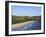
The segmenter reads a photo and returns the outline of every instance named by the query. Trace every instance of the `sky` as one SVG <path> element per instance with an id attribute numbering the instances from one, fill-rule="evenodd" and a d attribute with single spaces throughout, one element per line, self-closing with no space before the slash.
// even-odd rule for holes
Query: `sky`
<path id="1" fill-rule="evenodd" d="M 17 16 L 40 16 L 41 14 L 41 7 L 31 6 L 20 6 L 12 5 L 11 8 L 12 15 Z"/>

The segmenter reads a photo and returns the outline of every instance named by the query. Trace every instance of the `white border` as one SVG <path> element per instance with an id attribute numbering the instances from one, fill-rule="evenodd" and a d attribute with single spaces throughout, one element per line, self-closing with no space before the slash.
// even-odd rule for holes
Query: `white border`
<path id="1" fill-rule="evenodd" d="M 29 4 L 17 3 L 9 3 L 9 35 L 14 34 L 21 34 L 32 33 L 40 33 L 44 32 L 44 19 L 43 21 L 44 17 L 43 8 L 45 6 L 38 4 Z M 12 26 L 11 20 L 12 22 L 11 17 L 11 5 L 22 6 L 32 6 L 41 7 L 41 16 L 42 14 L 41 19 L 41 30 L 36 30 L 24 31 L 12 31 L 11 24 Z"/>

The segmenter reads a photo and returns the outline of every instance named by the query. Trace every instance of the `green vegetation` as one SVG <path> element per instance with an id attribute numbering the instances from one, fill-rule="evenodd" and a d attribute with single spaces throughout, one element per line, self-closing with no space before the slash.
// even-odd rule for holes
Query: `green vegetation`
<path id="1" fill-rule="evenodd" d="M 25 16 L 12 16 L 12 24 L 14 24 L 24 22 L 28 21 L 27 17 Z"/>
<path id="2" fill-rule="evenodd" d="M 41 22 L 41 16 L 31 16 L 33 17 L 27 16 L 12 16 L 12 24 L 20 23 L 28 21 L 36 20 Z"/>

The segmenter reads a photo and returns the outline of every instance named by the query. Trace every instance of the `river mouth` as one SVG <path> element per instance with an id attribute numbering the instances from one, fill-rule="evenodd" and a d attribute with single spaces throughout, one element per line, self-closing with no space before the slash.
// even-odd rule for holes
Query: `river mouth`
<path id="1" fill-rule="evenodd" d="M 31 23 L 28 23 L 23 26 L 19 28 L 12 27 L 12 31 L 22 31 L 33 30 L 41 30 L 41 22 L 39 21 L 31 21 Z"/>

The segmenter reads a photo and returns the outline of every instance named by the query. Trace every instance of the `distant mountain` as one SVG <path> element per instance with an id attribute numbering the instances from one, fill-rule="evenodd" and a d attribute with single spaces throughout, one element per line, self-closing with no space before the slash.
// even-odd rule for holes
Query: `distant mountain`
<path id="1" fill-rule="evenodd" d="M 31 16 L 33 17 L 28 17 L 28 19 L 41 19 L 41 16 Z"/>

